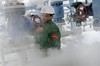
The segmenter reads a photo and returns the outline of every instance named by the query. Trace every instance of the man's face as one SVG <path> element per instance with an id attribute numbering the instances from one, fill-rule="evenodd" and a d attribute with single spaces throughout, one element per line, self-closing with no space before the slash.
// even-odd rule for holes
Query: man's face
<path id="1" fill-rule="evenodd" d="M 46 22 L 51 19 L 53 18 L 48 14 L 44 13 L 43 13 L 41 17 L 42 21 L 42 22 Z"/>

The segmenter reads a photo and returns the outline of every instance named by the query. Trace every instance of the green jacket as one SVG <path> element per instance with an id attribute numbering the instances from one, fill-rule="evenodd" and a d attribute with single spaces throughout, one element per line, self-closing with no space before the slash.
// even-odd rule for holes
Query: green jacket
<path id="1" fill-rule="evenodd" d="M 60 40 L 61 36 L 59 29 L 56 24 L 51 21 L 53 20 L 51 20 L 47 21 L 47 22 L 42 24 L 43 27 L 43 31 L 40 33 L 36 35 L 36 43 L 40 45 L 40 48 L 45 49 L 52 48 L 56 48 L 60 49 L 61 45 L 61 44 Z"/>

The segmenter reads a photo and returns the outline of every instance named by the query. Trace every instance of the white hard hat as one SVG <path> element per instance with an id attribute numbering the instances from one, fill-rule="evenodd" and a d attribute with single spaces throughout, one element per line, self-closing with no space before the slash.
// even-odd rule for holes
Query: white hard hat
<path id="1" fill-rule="evenodd" d="M 54 14 L 54 8 L 52 6 L 48 5 L 44 6 L 43 6 L 40 13 L 43 13 Z"/>

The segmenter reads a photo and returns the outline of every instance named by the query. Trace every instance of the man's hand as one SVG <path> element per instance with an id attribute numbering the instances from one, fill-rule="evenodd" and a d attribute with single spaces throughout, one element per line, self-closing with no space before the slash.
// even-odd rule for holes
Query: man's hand
<path id="1" fill-rule="evenodd" d="M 37 33 L 39 33 L 43 31 L 43 27 L 41 26 L 39 26 L 36 30 Z"/>

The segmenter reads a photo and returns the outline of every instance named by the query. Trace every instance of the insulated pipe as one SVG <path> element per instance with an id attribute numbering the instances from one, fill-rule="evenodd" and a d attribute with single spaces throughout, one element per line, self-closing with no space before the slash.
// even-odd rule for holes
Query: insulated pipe
<path id="1" fill-rule="evenodd" d="M 71 30 L 72 30 L 76 27 L 76 23 L 72 17 L 71 22 Z M 74 1 L 75 0 L 69 0 L 69 4 L 71 5 Z M 70 11 L 74 11 L 74 7 L 73 9 L 72 7 Z"/>
<path id="2" fill-rule="evenodd" d="M 99 3 L 100 5 L 100 0 L 93 0 L 92 4 L 93 14 L 94 21 L 93 24 L 94 27 L 100 27 L 100 8 Z"/>
<path id="3" fill-rule="evenodd" d="M 55 2 L 51 2 L 51 7 L 52 5 L 55 11 L 55 13 L 53 19 L 55 23 L 63 23 L 64 22 L 64 18 L 63 20 L 64 16 L 63 3 L 63 1 L 53 1 Z"/>

